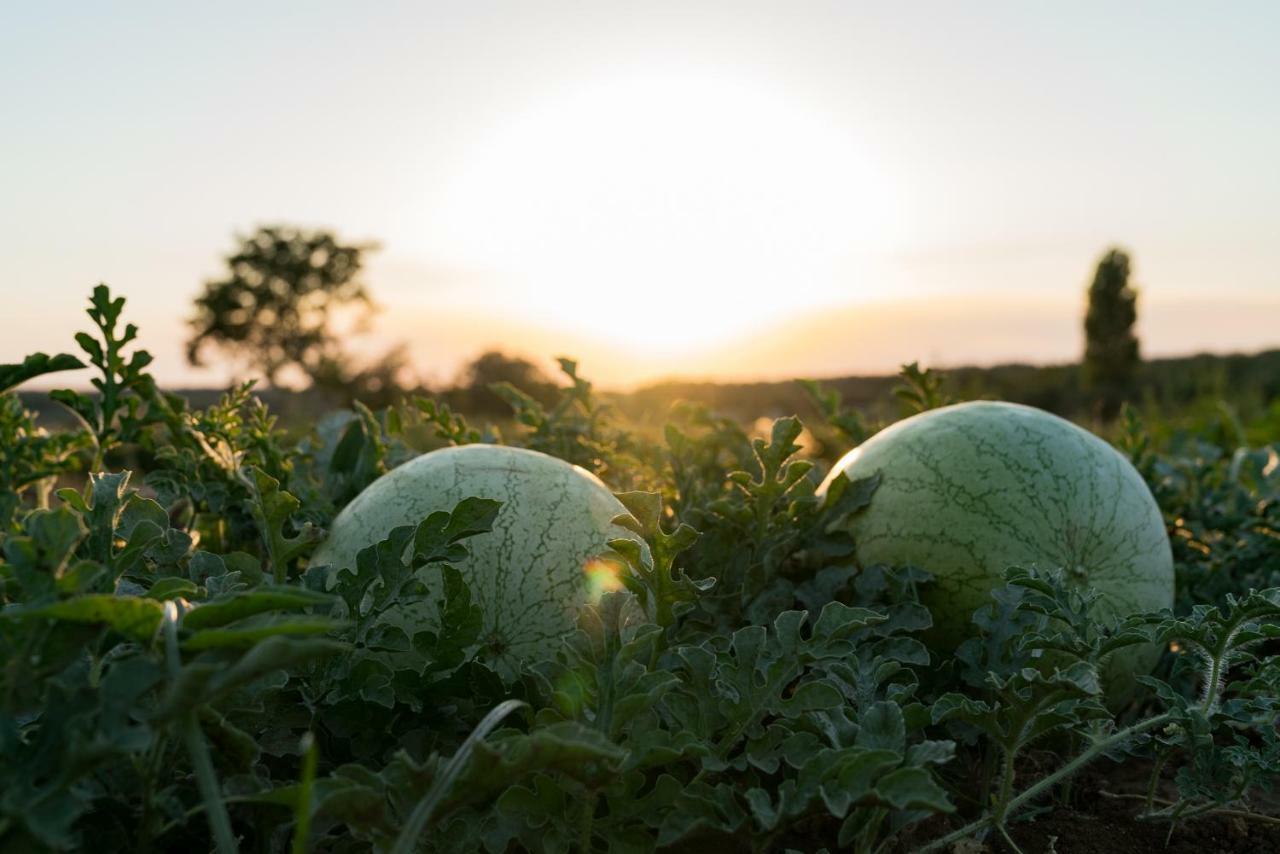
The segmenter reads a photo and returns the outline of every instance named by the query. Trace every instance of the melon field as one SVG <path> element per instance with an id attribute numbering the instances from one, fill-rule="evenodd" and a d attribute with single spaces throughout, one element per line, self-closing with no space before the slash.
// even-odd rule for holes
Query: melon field
<path id="1" fill-rule="evenodd" d="M 672 405 L 660 429 L 641 429 L 611 410 L 568 359 L 557 400 L 548 405 L 510 385 L 495 389 L 513 410 L 498 428 L 421 397 L 376 411 L 360 405 L 312 424 L 280 424 L 246 384 L 203 410 L 157 387 L 123 300 L 98 287 L 75 346 L 0 366 L 0 851 L 451 852 L 1280 852 L 1280 437 L 1248 434 L 1225 404 L 1209 419 L 1175 423 L 1150 408 L 1125 408 L 1115 423 L 1079 425 L 1025 405 L 952 400 L 935 374 L 904 369 L 899 422 L 873 421 L 815 383 L 806 385 L 822 418 L 742 422 L 697 405 Z M 47 430 L 14 391 L 35 380 L 94 391 L 52 391 L 77 426 Z"/>

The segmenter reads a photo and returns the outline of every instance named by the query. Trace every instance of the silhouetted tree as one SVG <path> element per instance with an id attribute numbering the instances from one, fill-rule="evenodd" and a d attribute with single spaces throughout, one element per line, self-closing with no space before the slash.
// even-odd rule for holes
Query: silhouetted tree
<path id="1" fill-rule="evenodd" d="M 411 393 L 422 390 L 421 380 L 414 376 L 408 346 L 402 341 L 374 360 L 358 366 L 347 357 L 323 359 L 312 376 L 314 386 L 324 391 L 329 399 L 340 405 L 348 406 L 356 399 L 375 410 L 398 403 Z"/>
<path id="2" fill-rule="evenodd" d="M 548 403 L 553 397 L 554 385 L 538 367 L 524 358 L 513 356 L 494 350 L 481 354 L 460 371 L 450 396 L 452 404 L 466 412 L 500 415 L 510 413 L 510 406 L 490 390 L 490 386 L 503 382 L 509 383 L 543 403 Z"/>
<path id="3" fill-rule="evenodd" d="M 548 383 L 547 377 L 536 365 L 521 357 L 509 356 L 499 351 L 488 351 L 477 357 L 461 371 L 458 384 L 461 387 L 476 388 L 485 388 L 494 383 L 507 382 L 525 391 L 531 391 Z"/>
<path id="4" fill-rule="evenodd" d="M 372 244 L 343 244 L 330 232 L 304 230 L 286 226 L 263 227 L 250 236 L 239 238 L 240 246 L 227 260 L 228 278 L 206 283 L 203 292 L 195 301 L 196 313 L 191 320 L 192 335 L 188 342 L 188 361 L 199 366 L 204 349 L 210 344 L 228 351 L 262 373 L 270 385 L 276 385 L 282 370 L 295 366 L 314 383 L 344 374 L 334 368 L 346 361 L 330 327 L 334 309 L 344 306 L 356 306 L 366 315 L 373 305 L 359 277 L 365 252 L 377 248 Z"/>
<path id="5" fill-rule="evenodd" d="M 1083 366 L 1086 385 L 1095 393 L 1099 415 L 1108 419 L 1115 417 L 1124 399 L 1131 393 L 1140 361 L 1139 344 L 1133 330 L 1136 317 L 1136 292 L 1129 286 L 1130 260 L 1126 253 L 1118 249 L 1110 249 L 1099 262 L 1088 294 L 1088 307 L 1085 319 L 1086 343 Z"/>

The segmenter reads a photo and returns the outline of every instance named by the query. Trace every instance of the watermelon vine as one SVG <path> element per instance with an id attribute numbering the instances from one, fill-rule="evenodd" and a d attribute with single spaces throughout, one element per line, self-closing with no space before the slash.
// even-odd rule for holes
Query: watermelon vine
<path id="1" fill-rule="evenodd" d="M 1274 832 L 1280 710 L 1280 448 L 1232 446 L 1201 436 L 1159 440 L 1132 409 L 1123 414 L 1116 449 L 1072 425 L 1001 404 L 953 404 L 943 376 L 910 366 L 899 398 L 915 418 L 879 425 L 815 382 L 807 384 L 821 418 L 808 426 L 831 442 L 864 443 L 861 454 L 832 468 L 797 417 L 776 418 L 763 435 L 706 408 L 679 406 L 657 433 L 630 425 L 567 359 L 560 397 L 549 403 L 504 386 L 512 420 L 478 427 L 437 401 L 420 398 L 377 411 L 361 406 L 313 424 L 280 424 L 246 384 L 201 411 L 157 387 L 121 298 L 95 288 L 79 356 L 38 354 L 0 369 L 0 846 L 3 850 L 421 851 L 941 851 L 966 838 L 1017 851 L 1037 814 L 1072 802 L 1086 774 L 1125 765 L 1145 774 L 1136 789 L 1104 793 L 1172 834 L 1215 813 Z M 95 392 L 54 391 L 75 424 L 49 431 L 14 392 L 24 382 L 89 367 Z M 990 559 L 959 569 L 942 557 L 949 547 Z M 911 426 L 950 424 L 943 436 Z"/>

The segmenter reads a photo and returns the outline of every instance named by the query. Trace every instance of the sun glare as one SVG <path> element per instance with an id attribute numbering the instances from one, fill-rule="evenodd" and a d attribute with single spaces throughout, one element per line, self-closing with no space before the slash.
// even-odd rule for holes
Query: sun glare
<path id="1" fill-rule="evenodd" d="M 653 355 L 686 352 L 723 341 L 777 317 L 779 305 L 795 310 L 858 298 L 860 256 L 873 246 L 881 248 L 893 215 L 893 196 L 853 131 L 760 82 L 707 76 L 644 74 L 597 80 L 560 97 L 535 103 L 495 129 L 473 149 L 443 199 L 446 245 L 466 263 L 499 274 L 504 309 L 539 322 L 591 333 Z"/>
<path id="2" fill-rule="evenodd" d="M 588 594 L 591 601 L 598 602 L 607 593 L 623 589 L 624 585 L 619 575 L 617 567 L 602 559 L 593 559 L 584 564 L 584 573 L 587 579 Z"/>

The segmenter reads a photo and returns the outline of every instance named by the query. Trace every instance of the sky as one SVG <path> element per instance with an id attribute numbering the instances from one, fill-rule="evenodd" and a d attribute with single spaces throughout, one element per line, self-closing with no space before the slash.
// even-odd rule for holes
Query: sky
<path id="1" fill-rule="evenodd" d="M 6 4 L 0 16 L 0 363 L 72 347 L 92 285 L 104 280 L 124 297 L 163 382 L 182 386 L 225 383 L 234 367 L 189 368 L 183 346 L 192 301 L 242 235 L 271 222 L 330 228 L 349 241 L 377 240 L 364 278 L 382 310 L 372 331 L 348 344 L 368 358 L 405 341 L 423 380 L 445 383 L 466 360 L 493 346 L 547 363 L 556 355 L 578 356 L 585 376 L 621 388 L 672 375 L 740 379 L 884 372 L 912 359 L 940 365 L 1070 361 L 1080 354 L 1083 295 L 1098 257 L 1112 244 L 1129 250 L 1140 295 L 1138 331 L 1148 356 L 1280 346 L 1280 50 L 1280 5 L 1179 3 L 511 2 Z"/>

